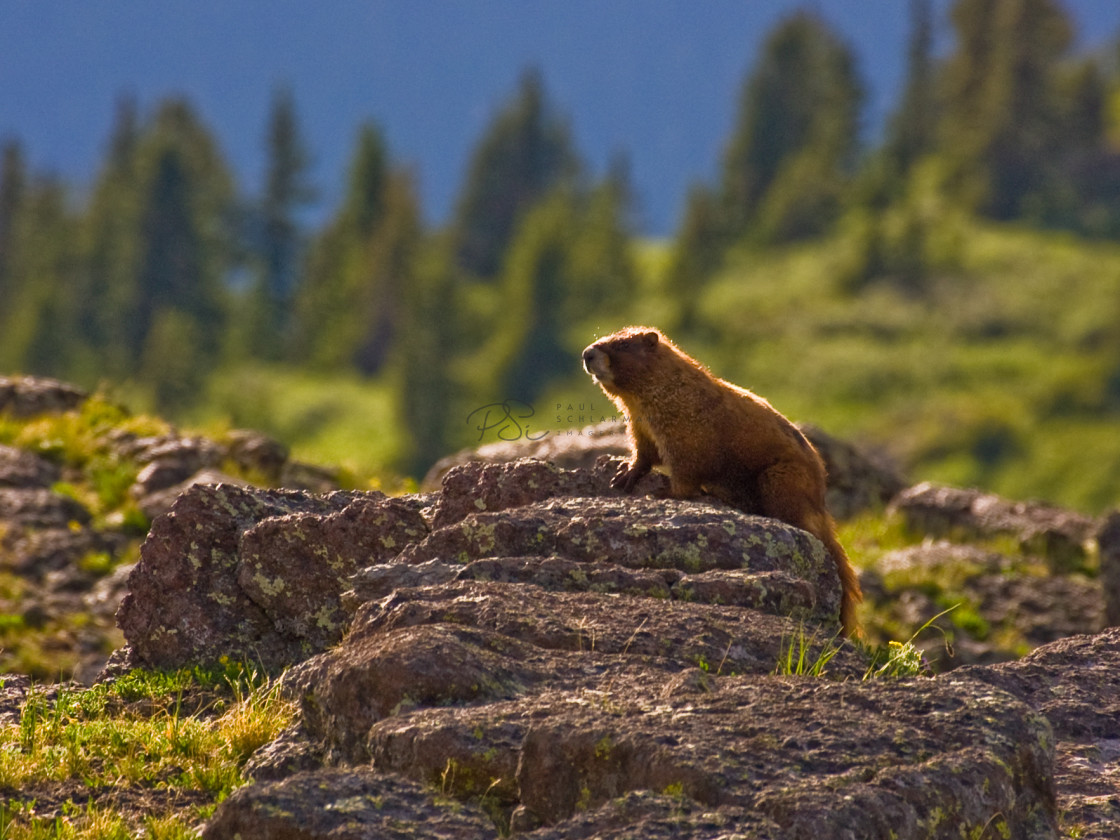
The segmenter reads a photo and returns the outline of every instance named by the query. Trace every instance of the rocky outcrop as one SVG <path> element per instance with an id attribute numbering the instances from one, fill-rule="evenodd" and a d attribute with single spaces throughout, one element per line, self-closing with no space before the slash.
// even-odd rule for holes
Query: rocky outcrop
<path id="1" fill-rule="evenodd" d="M 300 774 L 279 782 L 246 787 L 234 792 L 225 808 L 210 822 L 202 836 L 208 840 L 223 838 L 268 838 L 272 840 L 306 840 L 329 837 L 333 840 L 367 840 L 372 837 L 390 840 L 430 840 L 496 837 L 493 824 L 478 808 L 466 807 L 421 785 L 368 770 L 352 769 Z"/>
<path id="2" fill-rule="evenodd" d="M 855 646 L 836 643 L 839 587 L 834 568 L 815 538 L 790 527 L 713 504 L 617 494 L 608 485 L 618 461 L 601 459 L 593 470 L 566 470 L 538 461 L 463 465 L 446 475 L 441 493 L 389 500 L 376 494 L 312 495 L 231 487 L 193 487 L 154 526 L 119 617 L 135 663 L 164 666 L 246 655 L 274 670 L 291 663 L 281 687 L 299 705 L 299 724 L 252 761 L 254 784 L 222 803 L 203 835 L 212 838 L 263 831 L 273 836 L 325 837 L 380 830 L 378 804 L 434 837 L 453 830 L 484 837 L 508 831 L 546 838 L 632 836 L 714 837 L 734 831 L 761 837 L 863 837 L 1054 836 L 1056 821 L 1052 731 L 1044 715 L 1022 697 L 975 680 L 861 681 L 869 663 Z M 816 667 L 834 679 L 775 675 L 775 671 L 810 672 Z M 441 827 L 450 800 L 465 823 Z"/>
<path id="3" fill-rule="evenodd" d="M 347 580 L 361 566 L 375 562 L 428 532 L 415 507 L 376 493 L 334 493 L 319 497 L 297 491 L 270 491 L 226 485 L 196 485 L 178 498 L 168 514 L 156 520 L 129 579 L 129 593 L 121 604 L 117 620 L 131 647 L 127 664 L 170 669 L 193 663 L 216 663 L 225 658 L 254 662 L 270 670 L 281 668 L 338 642 L 345 627 L 339 598 Z"/>
<path id="4" fill-rule="evenodd" d="M 1099 524 L 1095 519 L 1050 505 L 1036 502 L 1015 502 L 975 489 L 963 489 L 925 482 L 910 488 L 899 494 L 891 504 L 891 512 L 902 517 L 912 531 L 936 537 L 950 537 L 960 540 L 1006 536 L 1015 537 L 1024 552 L 1044 557 L 1056 574 L 1080 568 L 1088 558 Z"/>
<path id="5" fill-rule="evenodd" d="M 459 452 L 441 459 L 430 469 L 420 485 L 429 491 L 437 489 L 451 469 L 473 463 L 496 464 L 528 458 L 543 460 L 567 469 L 589 469 L 601 456 L 626 457 L 629 453 L 629 444 L 624 423 L 614 419 L 583 428 L 549 433 L 535 440 L 502 441 Z M 900 472 L 886 457 L 864 451 L 849 443 L 831 436 L 814 426 L 800 425 L 801 430 L 819 451 L 826 464 L 828 479 L 827 504 L 834 517 L 845 519 L 864 511 L 882 509 L 906 484 Z"/>
<path id="6" fill-rule="evenodd" d="M 1103 840 L 1116 837 L 1120 829 L 1120 635 L 1120 628 L 1113 628 L 1100 635 L 1070 637 L 1040 648 L 1020 660 L 987 668 L 971 667 L 955 671 L 945 679 L 956 684 L 980 683 L 1016 697 L 1050 721 L 1055 745 L 1055 773 L 1058 810 L 1062 818 L 1063 836 Z"/>
<path id="7" fill-rule="evenodd" d="M 73 409 L 86 400 L 88 395 L 78 388 L 56 380 L 36 377 L 8 377 L 0 376 L 0 414 L 6 414 L 14 418 L 26 418 L 47 413 L 59 413 Z"/>
<path id="8" fill-rule="evenodd" d="M 1100 574 L 1106 613 L 1106 619 L 1109 626 L 1120 626 L 1120 511 L 1114 511 L 1106 519 L 1097 536 L 1100 561 Z"/>
<path id="9" fill-rule="evenodd" d="M 502 580 L 572 592 L 617 592 L 654 599 L 728 604 L 834 627 L 838 610 L 836 570 L 817 540 L 796 528 L 715 505 L 622 496 L 608 487 L 617 463 L 606 459 L 593 471 L 568 471 L 536 460 L 494 465 L 470 464 L 448 473 L 440 496 L 388 499 L 378 494 L 332 494 L 322 498 L 292 491 L 264 491 L 228 486 L 196 486 L 179 497 L 168 514 L 156 521 L 130 579 L 130 593 L 121 606 L 118 620 L 131 649 L 131 662 L 151 667 L 170 667 L 246 656 L 272 670 L 293 664 L 339 641 L 345 626 L 343 604 L 353 611 L 402 587 L 430 587 L 462 581 Z M 429 503 L 430 527 L 420 510 Z"/>
<path id="10" fill-rule="evenodd" d="M 556 636 L 503 622 L 476 591 L 470 593 L 472 619 L 434 617 L 434 606 L 415 624 L 405 604 L 393 602 L 380 620 L 371 614 L 339 650 L 310 660 L 285 679 L 303 707 L 303 740 L 329 742 L 334 764 L 248 787 L 221 805 L 204 837 L 232 837 L 231 828 L 268 815 L 311 826 L 338 808 L 338 790 L 375 790 L 368 797 L 358 792 L 348 807 L 362 810 L 376 796 L 414 797 L 402 820 L 422 831 L 435 800 L 459 800 L 462 815 L 492 818 L 469 836 L 494 837 L 509 830 L 532 838 L 716 837 L 805 838 L 833 837 L 898 838 L 1113 836 L 1120 821 L 1115 782 L 1120 764 L 1120 629 L 1053 642 L 1018 662 L 963 668 L 936 678 L 867 682 L 852 678 L 850 659 L 830 679 L 775 676 L 751 670 L 700 669 L 674 645 L 606 643 L 596 650 L 575 648 L 550 617 Z M 709 610 L 704 617 L 715 625 L 728 619 Z M 336 836 L 318 827 L 300 837 Z"/>
<path id="11" fill-rule="evenodd" d="M 1029 649 L 1072 635 L 1098 633 L 1106 626 L 1101 584 L 1081 574 L 1052 575 L 1038 558 L 1011 556 L 973 546 L 929 540 L 923 544 L 886 553 L 863 575 L 867 596 L 877 601 L 879 621 L 893 621 L 900 627 L 919 629 L 938 616 L 937 625 L 954 633 L 949 645 L 940 634 L 926 632 L 917 642 L 937 672 L 965 664 L 986 664 L 1016 659 Z"/>

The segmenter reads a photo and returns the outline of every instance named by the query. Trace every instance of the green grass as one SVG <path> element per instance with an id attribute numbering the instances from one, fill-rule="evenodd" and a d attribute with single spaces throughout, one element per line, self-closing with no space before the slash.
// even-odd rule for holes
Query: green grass
<path id="1" fill-rule="evenodd" d="M 132 672 L 115 682 L 84 690 L 59 689 L 50 697 L 46 688 L 31 688 L 17 722 L 0 727 L 0 789 L 21 792 L 0 803 L 0 839 L 117 837 L 186 838 L 214 806 L 245 781 L 240 770 L 254 750 L 273 739 L 292 718 L 293 710 L 260 675 L 237 664 L 219 671 Z"/>
<path id="2" fill-rule="evenodd" d="M 737 254 L 711 283 L 701 301 L 702 328 L 696 337 L 681 336 L 680 343 L 721 375 L 758 392 L 793 419 L 813 422 L 833 433 L 887 448 L 914 478 L 980 486 L 1015 498 L 1045 498 L 1095 514 L 1115 505 L 1120 491 L 1120 435 L 1114 434 L 1120 417 L 1120 246 L 975 221 L 963 230 L 955 267 L 934 276 L 924 294 L 913 295 L 876 280 L 853 294 L 842 273 L 850 248 L 844 233 L 824 241 Z"/>
<path id="3" fill-rule="evenodd" d="M 401 426 L 392 390 L 387 383 L 365 380 L 355 374 L 321 374 L 278 367 L 251 365 L 224 370 L 214 375 L 206 402 L 190 420 L 216 436 L 229 426 L 259 430 L 291 446 L 292 457 L 308 463 L 338 468 L 356 486 L 365 486 L 373 475 L 389 487 L 398 483 L 395 467 L 408 446 L 408 438 Z"/>

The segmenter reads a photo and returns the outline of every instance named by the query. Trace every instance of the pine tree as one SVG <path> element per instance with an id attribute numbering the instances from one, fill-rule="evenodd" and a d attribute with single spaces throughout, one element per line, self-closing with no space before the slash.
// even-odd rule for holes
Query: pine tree
<path id="1" fill-rule="evenodd" d="M 631 245 L 632 237 L 633 194 L 628 160 L 617 156 L 612 162 L 605 177 L 584 196 L 577 198 L 577 207 L 573 218 L 574 236 L 568 256 L 567 286 L 565 292 L 566 308 L 561 316 L 572 325 L 594 318 L 607 319 L 621 315 L 637 295 L 638 273 Z"/>
<path id="2" fill-rule="evenodd" d="M 458 265 L 469 274 L 481 278 L 493 278 L 500 272 L 505 252 L 523 215 L 558 185 L 572 178 L 579 167 L 567 126 L 553 114 L 538 73 L 529 72 L 523 75 L 517 97 L 499 113 L 488 129 L 472 157 L 464 191 L 459 201 L 453 224 L 453 234 Z"/>
<path id="3" fill-rule="evenodd" d="M 637 273 L 630 250 L 625 183 L 610 175 L 587 193 L 563 187 L 535 206 L 523 219 L 510 246 L 501 280 L 501 317 L 493 332 L 496 338 L 485 357 L 497 362 L 496 398 L 513 398 L 531 405 L 551 380 L 577 370 L 579 352 L 590 329 L 620 318 L 635 296 Z"/>
<path id="4" fill-rule="evenodd" d="M 957 0 L 950 15 L 958 36 L 958 46 L 946 65 L 944 76 L 946 95 L 940 143 L 950 156 L 956 189 L 973 203 L 979 211 L 998 219 L 1019 217 L 1052 177 L 1050 165 L 1058 152 L 1060 108 L 1054 91 L 1060 61 L 1072 41 L 1072 27 L 1062 8 L 1053 0 Z"/>
<path id="5" fill-rule="evenodd" d="M 359 302 L 381 299 L 382 293 L 371 286 L 377 280 L 370 275 L 371 245 L 384 214 L 390 174 L 384 142 L 378 128 L 366 123 L 359 130 L 356 146 L 348 174 L 346 195 L 340 208 L 311 246 L 306 277 L 296 300 L 297 325 L 296 359 L 323 368 L 347 368 L 355 363 L 358 348 L 368 339 L 370 307 Z"/>
<path id="6" fill-rule="evenodd" d="M 736 237 L 749 233 L 764 239 L 778 240 L 818 234 L 835 217 L 843 188 L 855 162 L 862 91 L 856 75 L 853 54 L 818 17 L 801 11 L 784 22 L 766 39 L 761 58 L 744 87 L 738 121 L 724 158 L 721 194 L 725 227 Z"/>
<path id="7" fill-rule="evenodd" d="M 421 236 L 419 215 L 412 179 L 402 172 L 391 173 L 385 192 L 381 220 L 369 237 L 364 281 L 354 301 L 355 308 L 361 319 L 362 328 L 352 355 L 353 364 L 362 374 L 373 375 L 382 370 L 390 355 L 394 341 L 399 339 L 400 299 L 415 280 L 415 264 Z"/>
<path id="8" fill-rule="evenodd" d="M 400 465 L 406 475 L 422 476 L 433 463 L 452 449 L 456 421 L 470 413 L 453 361 L 462 357 L 464 349 L 455 328 L 460 313 L 457 275 L 446 248 L 437 248 L 428 243 L 418 248 L 414 276 L 399 292 L 400 332 L 392 348 L 393 378 L 399 398 L 401 421 L 412 442 L 411 451 L 405 454 Z"/>
<path id="9" fill-rule="evenodd" d="M 51 178 L 35 178 L 25 189 L 10 235 L 8 290 L 0 316 L 0 367 L 38 375 L 65 376 L 80 351 L 74 340 L 77 315 L 73 291 L 76 275 L 75 218 L 69 207 L 69 198 L 61 183 Z"/>
<path id="10" fill-rule="evenodd" d="M 296 214 L 300 208 L 311 200 L 312 192 L 305 181 L 308 156 L 299 132 L 294 103 L 290 89 L 284 88 L 275 93 L 269 120 L 266 141 L 267 162 L 264 188 L 257 214 L 254 248 L 258 262 L 257 277 L 251 290 L 242 328 L 247 334 L 246 351 L 256 357 L 275 361 L 281 358 L 290 346 L 292 323 L 291 311 L 300 267 L 302 241 Z"/>
<path id="11" fill-rule="evenodd" d="M 689 192 L 683 218 L 672 249 L 666 271 L 666 286 L 676 303 L 676 310 L 679 314 L 678 327 L 687 331 L 695 327 L 697 303 L 703 286 L 722 264 L 728 241 L 728 237 L 718 200 L 706 186 L 696 185 Z"/>
<path id="12" fill-rule="evenodd" d="M 883 153 L 892 180 L 896 186 L 894 192 L 898 191 L 915 163 L 934 149 L 936 124 L 936 81 L 933 54 L 933 18 L 930 0 L 910 0 L 911 30 L 908 49 L 907 76 L 900 103 L 889 123 Z"/>
<path id="13" fill-rule="evenodd" d="M 0 151 L 0 301 L 9 301 L 12 289 L 10 278 L 12 257 L 17 219 L 25 195 L 27 174 L 21 145 L 16 141 L 12 140 L 5 143 Z"/>
<path id="14" fill-rule="evenodd" d="M 134 371 L 141 371 L 141 382 L 155 389 L 160 410 L 171 411 L 182 406 L 174 401 L 191 397 L 199 389 L 217 359 L 228 311 L 226 284 L 232 265 L 232 243 L 228 235 L 233 205 L 232 180 L 210 134 L 186 101 L 173 99 L 161 103 L 151 123 L 143 131 L 136 150 L 135 198 L 137 205 L 134 225 L 125 234 L 135 242 L 127 248 L 135 258 L 124 289 L 113 292 L 125 302 L 117 318 Z M 174 380 L 175 386 L 169 388 L 164 379 Z"/>
<path id="15" fill-rule="evenodd" d="M 570 193 L 562 190 L 536 206 L 525 216 L 510 246 L 502 278 L 502 319 L 496 330 L 501 339 L 492 357 L 501 365 L 496 398 L 518 400 L 529 405 L 538 396 L 543 385 L 565 370 L 567 359 L 561 332 L 565 325 L 566 291 L 577 283 L 570 276 L 570 255 L 574 245 L 575 227 L 575 208 Z"/>
<path id="16" fill-rule="evenodd" d="M 81 313 L 79 324 L 81 343 L 89 349 L 88 356 L 94 367 L 76 373 L 79 381 L 104 377 L 120 380 L 136 373 L 135 348 L 125 336 L 126 317 L 135 293 L 135 280 L 140 247 L 138 231 L 140 206 L 137 154 L 142 134 L 135 100 L 126 98 L 119 101 L 104 164 L 95 182 L 90 200 L 82 219 L 82 280 L 79 294 Z"/>

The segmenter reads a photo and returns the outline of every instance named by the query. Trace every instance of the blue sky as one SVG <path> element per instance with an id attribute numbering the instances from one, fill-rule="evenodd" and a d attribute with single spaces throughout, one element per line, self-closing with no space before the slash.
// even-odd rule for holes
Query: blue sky
<path id="1" fill-rule="evenodd" d="M 433 223 L 445 220 L 460 186 L 470 152 L 498 106 L 511 95 L 525 66 L 538 66 L 557 109 L 569 119 L 579 148 L 596 172 L 618 151 L 629 154 L 645 227 L 656 234 L 672 231 L 689 184 L 713 177 L 733 118 L 741 84 L 767 31 L 797 8 L 810 7 L 827 19 L 856 50 L 868 94 L 867 132 L 874 133 L 894 99 L 904 71 L 908 3 L 903 0 L 705 0 L 701 2 L 597 0 L 409 0 L 301 2 L 281 0 L 0 0 L 0 138 L 18 138 L 35 170 L 55 172 L 79 187 L 89 183 L 103 154 L 116 99 L 130 93 L 147 109 L 167 94 L 186 94 L 216 135 L 244 190 L 257 189 L 263 160 L 263 134 L 272 91 L 283 83 L 293 90 L 304 136 L 315 160 L 312 175 L 325 213 L 341 193 L 345 167 L 361 120 L 374 120 L 386 134 L 393 156 L 417 172 L 425 213 Z M 1120 34 L 1120 1 L 1066 0 L 1083 42 L 1100 47 Z M 948 44 L 947 0 L 936 0 L 940 43 Z"/>

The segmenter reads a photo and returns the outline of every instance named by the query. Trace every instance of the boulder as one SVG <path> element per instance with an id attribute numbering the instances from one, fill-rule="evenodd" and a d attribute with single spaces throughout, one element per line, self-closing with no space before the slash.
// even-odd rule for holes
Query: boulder
<path id="1" fill-rule="evenodd" d="M 1085 838 L 1114 838 L 1120 823 L 1120 797 L 1117 793 L 1120 776 L 1120 628 L 1112 628 L 1096 636 L 1073 636 L 1039 648 L 1020 660 L 987 667 L 970 667 L 957 670 L 944 679 L 958 685 L 978 683 L 1015 696 L 1049 720 L 1055 743 L 1055 780 L 1058 812 L 1062 815 L 1062 836 Z"/>
<path id="2" fill-rule="evenodd" d="M 454 468 L 472 463 L 497 464 L 530 458 L 549 462 L 564 469 L 589 469 L 600 456 L 627 457 L 630 449 L 625 423 L 617 420 L 608 420 L 578 429 L 549 432 L 537 440 L 522 438 L 515 441 L 500 441 L 475 448 L 462 450 L 439 460 L 429 469 L 421 482 L 421 490 L 432 491 L 440 488 L 446 475 Z"/>
<path id="3" fill-rule="evenodd" d="M 244 472 L 260 477 L 270 484 L 278 482 L 289 459 L 289 451 L 288 447 L 268 436 L 252 430 L 232 430 L 224 436 L 226 456 L 231 460 Z"/>
<path id="4" fill-rule="evenodd" d="M 265 611 L 278 633 L 305 641 L 311 650 L 321 650 L 338 643 L 349 619 L 342 608 L 340 595 L 348 586 L 347 580 L 362 566 L 383 563 L 396 555 L 408 544 L 425 538 L 429 528 L 417 510 L 405 502 L 372 495 L 355 499 L 338 513 L 295 513 L 267 518 L 245 531 L 239 541 L 237 583 L 242 592 Z"/>
<path id="5" fill-rule="evenodd" d="M 268 838 L 272 840 L 367 840 L 372 837 L 387 840 L 461 840 L 465 838 L 497 838 L 493 823 L 479 810 L 463 806 L 413 782 L 365 769 L 325 769 L 302 773 L 281 781 L 243 787 L 229 796 L 202 832 L 203 840 L 234 840 L 238 838 Z"/>
<path id="6" fill-rule="evenodd" d="M 0 486 L 0 521 L 6 522 L 9 528 L 31 529 L 68 528 L 74 523 L 84 525 L 91 521 L 90 513 L 79 503 L 72 498 L 42 487 L 6 488 Z"/>
<path id="7" fill-rule="evenodd" d="M 867 510 L 881 510 L 908 485 L 900 470 L 885 454 L 860 448 L 849 442 L 828 434 L 817 427 L 807 424 L 798 424 L 799 428 L 821 455 L 827 469 L 827 505 L 834 518 L 845 520 Z"/>
<path id="8" fill-rule="evenodd" d="M 1016 538 L 1024 552 L 1044 557 L 1056 574 L 1080 568 L 1090 556 L 1092 541 L 1099 527 L 1098 520 L 1062 508 L 1038 502 L 1016 502 L 974 489 L 963 489 L 926 482 L 904 490 L 891 502 L 890 513 L 902 517 L 912 531 L 935 537 L 946 537 L 963 540 L 1008 536 Z"/>
<path id="9" fill-rule="evenodd" d="M 79 406 L 89 397 L 85 392 L 75 387 L 54 379 L 34 377 L 0 377 L 0 415 L 7 414 L 16 418 L 26 418 L 48 413 L 63 413 Z"/>
<path id="10" fill-rule="evenodd" d="M 866 594 L 879 604 L 880 615 L 888 616 L 901 626 L 918 629 L 940 614 L 935 624 L 951 632 L 948 640 L 932 632 L 924 634 L 918 642 L 936 670 L 943 671 L 964 664 L 987 664 L 1016 659 L 1026 650 L 1070 635 L 1098 633 L 1105 627 L 1104 604 L 1099 583 L 1080 574 L 1053 576 L 1035 559 L 1009 556 L 973 546 L 936 541 L 883 554 L 867 577 L 875 577 L 879 584 L 868 586 Z"/>
<path id="11" fill-rule="evenodd" d="M 262 490 L 225 485 L 196 485 L 178 498 L 167 515 L 157 518 L 141 550 L 141 558 L 129 576 L 129 591 L 118 612 L 118 622 L 130 647 L 130 662 L 152 668 L 173 668 L 202 663 L 216 663 L 225 657 L 258 663 L 267 669 L 276 669 L 300 660 L 318 650 L 305 634 L 291 632 L 291 622 L 301 621 L 310 628 L 335 608 L 340 594 L 336 591 L 322 602 L 304 601 L 308 613 L 288 617 L 288 623 L 278 628 L 266 604 L 252 600 L 261 589 L 245 591 L 239 580 L 242 566 L 241 542 L 244 535 L 266 519 L 294 514 L 311 514 L 326 517 L 340 512 L 357 500 L 380 498 L 380 494 L 335 493 L 320 498 L 296 491 Z M 297 564 L 308 559 L 306 554 L 290 557 L 288 586 L 294 589 L 328 569 L 334 559 L 324 547 L 307 566 Z"/>
<path id="12" fill-rule="evenodd" d="M 829 664 L 844 681 L 772 676 L 783 644 L 805 630 L 788 619 L 747 610 L 638 597 L 550 592 L 530 584 L 462 583 L 403 590 L 362 608 L 341 647 L 308 660 L 285 675 L 282 688 L 298 700 L 307 737 L 326 746 L 329 761 L 403 777 L 469 803 L 484 804 L 500 829 L 558 838 L 625 836 L 719 837 L 734 832 L 763 837 L 959 837 L 995 828 L 997 836 L 1052 837 L 1055 832 L 1052 732 L 1044 717 L 1015 696 L 988 686 L 932 680 L 859 682 L 865 664 L 856 650 L 845 644 Z M 821 655 L 825 639 L 806 640 L 810 659 Z"/>
<path id="13" fill-rule="evenodd" d="M 0 444 L 0 487 L 11 488 L 48 488 L 54 483 L 60 480 L 61 470 L 54 464 L 25 450 Z"/>
<path id="14" fill-rule="evenodd" d="M 1113 511 L 1106 519 L 1097 536 L 1100 561 L 1100 577 L 1105 606 L 1106 620 L 1109 626 L 1120 626 L 1120 511 Z"/>
<path id="15" fill-rule="evenodd" d="M 576 470 L 590 469 L 601 456 L 628 457 L 630 448 L 625 423 L 617 420 L 608 421 L 578 429 L 549 432 L 537 440 L 522 438 L 515 441 L 501 441 L 476 448 L 463 450 L 440 460 L 425 475 L 420 487 L 426 490 L 436 490 L 453 469 L 475 463 L 497 464 L 529 458 L 547 461 L 561 468 Z M 832 514 L 839 519 L 849 518 L 865 510 L 882 508 L 907 485 L 898 469 L 885 456 L 865 451 L 809 425 L 800 425 L 801 430 L 811 441 L 825 461 L 828 477 L 827 503 Z M 640 485 L 635 492 L 649 492 Z"/>
<path id="16" fill-rule="evenodd" d="M 137 481 L 130 489 L 138 509 L 151 521 L 169 512 L 176 499 L 191 488 L 198 485 L 222 485 L 246 487 L 252 486 L 247 482 L 213 468 L 204 468 L 173 485 L 149 491 L 145 489 L 150 483 Z M 154 486 L 164 483 L 162 479 L 150 485 Z M 180 471 L 176 468 L 173 474 L 178 475 Z M 147 466 L 141 475 L 148 470 Z M 149 467 L 157 465 L 153 463 Z"/>

